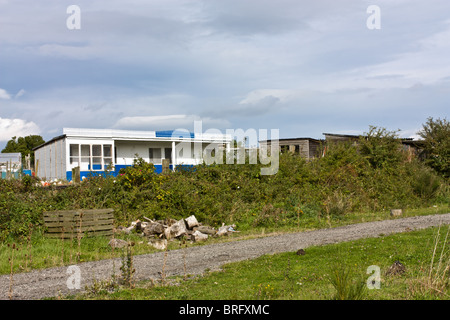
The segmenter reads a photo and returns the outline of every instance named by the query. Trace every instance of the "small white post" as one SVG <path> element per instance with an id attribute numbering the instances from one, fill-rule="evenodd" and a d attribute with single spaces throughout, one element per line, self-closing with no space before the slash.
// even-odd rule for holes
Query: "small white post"
<path id="1" fill-rule="evenodd" d="M 175 170 L 176 162 L 175 164 L 176 158 L 176 145 L 175 141 L 172 141 L 172 155 L 171 153 L 172 161 L 172 171 L 176 171 Z"/>

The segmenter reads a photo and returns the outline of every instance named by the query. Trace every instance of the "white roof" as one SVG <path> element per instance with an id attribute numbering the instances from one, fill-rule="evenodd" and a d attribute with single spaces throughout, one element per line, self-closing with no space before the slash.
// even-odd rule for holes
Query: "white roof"
<path id="1" fill-rule="evenodd" d="M 63 128 L 63 134 L 67 137 L 71 137 L 98 138 L 102 138 L 116 140 L 149 140 L 153 141 L 157 140 L 162 141 L 185 141 L 187 140 L 201 142 L 199 141 L 216 142 L 220 142 L 231 141 L 232 139 L 230 135 L 222 134 L 212 134 L 210 133 L 194 134 L 181 130 L 174 130 L 174 134 L 171 136 L 163 135 L 165 136 L 158 136 L 158 133 L 165 133 L 168 131 L 147 131 L 127 130 L 105 129 L 70 128 Z"/>

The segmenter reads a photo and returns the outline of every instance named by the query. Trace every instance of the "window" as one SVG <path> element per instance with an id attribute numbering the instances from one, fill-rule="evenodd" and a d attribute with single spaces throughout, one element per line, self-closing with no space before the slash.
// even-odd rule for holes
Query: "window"
<path id="1" fill-rule="evenodd" d="M 101 170 L 102 168 L 102 146 L 100 145 L 92 145 L 92 170 Z"/>
<path id="2" fill-rule="evenodd" d="M 112 145 L 103 145 L 103 157 L 104 161 L 105 169 L 109 166 L 112 165 Z"/>
<path id="3" fill-rule="evenodd" d="M 70 144 L 70 153 L 69 157 L 70 161 L 70 164 L 76 167 L 77 166 L 79 166 L 79 145 L 77 144 Z"/>
<path id="4" fill-rule="evenodd" d="M 72 168 L 79 166 L 81 171 L 102 170 L 106 170 L 108 166 L 113 165 L 112 150 L 112 144 L 93 144 L 95 145 L 87 144 L 70 144 L 69 149 L 69 158 L 70 164 Z"/>
<path id="5" fill-rule="evenodd" d="M 172 149 L 170 148 L 165 148 L 164 151 L 165 149 L 164 155 L 165 153 L 165 159 L 169 159 L 169 163 L 172 163 Z"/>
<path id="6" fill-rule="evenodd" d="M 91 157 L 90 145 L 82 145 L 80 146 L 81 152 L 81 158 L 80 156 L 81 161 L 80 166 L 80 170 L 83 171 L 90 170 L 91 164 L 91 160 L 90 155 Z"/>
<path id="7" fill-rule="evenodd" d="M 159 148 L 149 148 L 149 162 L 155 164 L 161 164 L 161 149 Z"/>

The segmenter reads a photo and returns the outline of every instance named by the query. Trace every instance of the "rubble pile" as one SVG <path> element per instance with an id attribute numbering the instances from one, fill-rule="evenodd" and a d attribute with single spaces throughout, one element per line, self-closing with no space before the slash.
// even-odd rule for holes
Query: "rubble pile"
<path id="1" fill-rule="evenodd" d="M 145 221 L 137 220 L 132 222 L 129 227 L 119 227 L 116 231 L 122 232 L 128 234 L 135 232 L 148 239 L 148 244 L 160 250 L 166 250 L 168 240 L 185 238 L 191 241 L 195 242 L 207 240 L 210 237 L 216 237 L 225 236 L 235 232 L 240 232 L 235 230 L 236 225 L 227 225 L 223 224 L 217 230 L 210 226 L 200 224 L 193 214 L 192 215 L 184 219 L 176 220 L 171 218 L 167 218 L 164 220 L 154 220 L 144 217 Z"/>

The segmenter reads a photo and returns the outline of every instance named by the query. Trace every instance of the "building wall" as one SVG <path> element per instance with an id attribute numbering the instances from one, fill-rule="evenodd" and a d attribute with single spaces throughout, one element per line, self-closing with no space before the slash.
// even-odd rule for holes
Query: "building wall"
<path id="1" fill-rule="evenodd" d="M 66 178 L 66 151 L 65 138 L 61 138 L 63 139 L 56 140 L 40 148 L 35 151 L 35 165 L 36 175 L 41 178 L 45 180 L 64 179 Z"/>
<path id="2" fill-rule="evenodd" d="M 320 148 L 320 142 L 316 140 L 312 139 L 304 138 L 298 139 L 291 139 L 279 140 L 278 145 L 279 143 L 280 152 L 290 152 L 294 154 L 298 154 L 302 157 L 306 159 L 314 158 L 316 157 L 320 157 L 321 153 Z M 264 141 L 260 143 L 261 148 L 266 148 L 270 146 L 270 142 Z"/>
<path id="3" fill-rule="evenodd" d="M 299 141 L 298 144 L 299 151 L 298 152 L 302 158 L 308 159 L 310 156 L 309 140 L 302 140 L 304 141 Z"/>
<path id="4" fill-rule="evenodd" d="M 322 154 L 322 150 L 321 143 L 317 141 L 309 141 L 309 157 L 312 158 L 317 158 L 321 156 Z"/>

